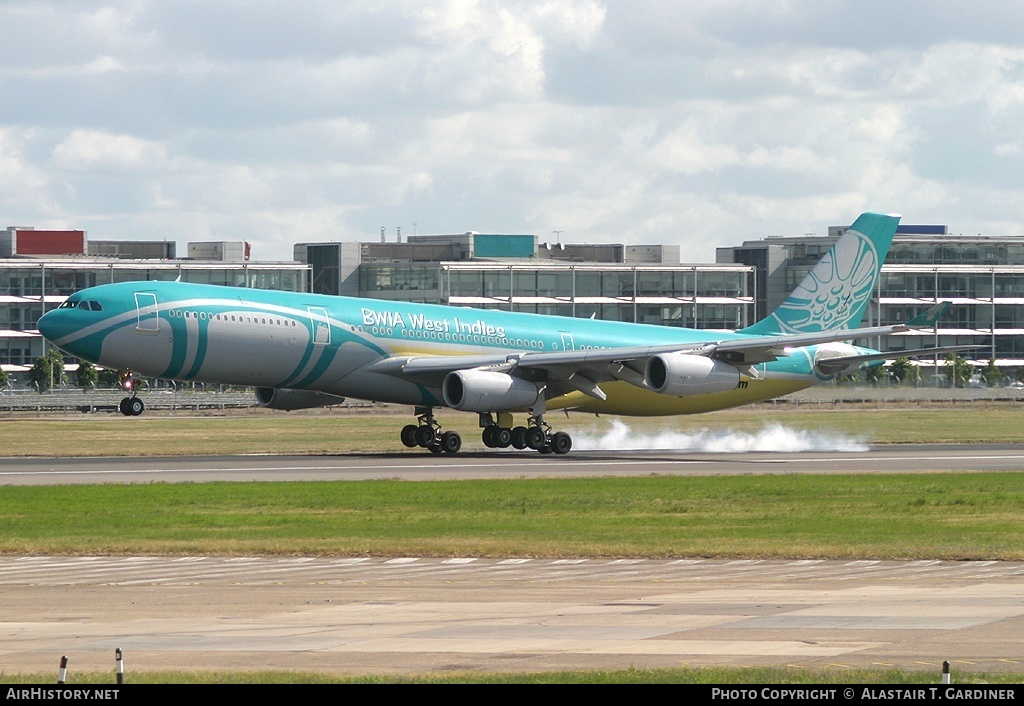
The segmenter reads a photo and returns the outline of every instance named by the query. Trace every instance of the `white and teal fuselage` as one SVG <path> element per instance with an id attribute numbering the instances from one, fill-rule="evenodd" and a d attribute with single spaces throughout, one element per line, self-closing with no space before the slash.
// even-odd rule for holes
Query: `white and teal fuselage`
<path id="1" fill-rule="evenodd" d="M 688 346 L 753 337 L 743 334 L 411 303 L 172 282 L 131 282 L 94 287 L 77 293 L 40 320 L 39 328 L 54 345 L 75 356 L 109 368 L 129 369 L 148 377 L 322 392 L 343 397 L 422 406 L 444 406 L 439 378 L 405 376 L 380 368 L 387 359 L 450 356 L 491 358 L 495 356 L 677 345 Z M 686 396 L 664 395 L 620 378 L 602 381 L 605 400 L 573 390 L 547 400 L 547 409 L 566 407 L 591 412 L 634 415 L 669 415 L 708 411 L 775 397 L 829 380 L 813 367 L 820 348 L 852 354 L 866 350 L 842 344 L 794 348 L 787 357 L 746 367 L 733 389 Z"/>
<path id="2" fill-rule="evenodd" d="M 80 291 L 38 321 L 40 330 L 50 342 L 78 358 L 151 377 L 256 386 L 293 400 L 275 405 L 280 410 L 320 404 L 319 394 L 415 405 L 422 408 L 445 406 L 486 415 L 528 411 L 537 423 L 547 409 L 561 408 L 624 415 L 671 415 L 709 411 L 780 396 L 881 361 L 878 353 L 841 342 L 896 330 L 899 326 L 859 329 L 898 222 L 898 215 L 863 213 L 772 314 L 739 332 L 719 332 L 421 304 L 170 282 L 137 282 L 107 285 Z M 428 412 L 425 441 L 437 448 Z M 566 440 L 551 447 L 564 454 L 572 443 Z M 547 448 L 543 437 L 532 448 Z"/>

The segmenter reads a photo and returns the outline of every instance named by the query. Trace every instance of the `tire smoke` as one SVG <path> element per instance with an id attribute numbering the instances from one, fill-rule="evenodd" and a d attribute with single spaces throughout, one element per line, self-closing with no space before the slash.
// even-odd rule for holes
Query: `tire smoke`
<path id="1" fill-rule="evenodd" d="M 709 453 L 776 452 L 830 451 L 853 452 L 867 452 L 868 444 L 861 439 L 834 433 L 789 428 L 778 423 L 766 424 L 764 428 L 754 433 L 727 429 L 717 430 L 643 432 L 632 430 L 628 424 L 619 420 L 612 420 L 612 428 L 603 432 L 575 432 L 575 448 L 582 450 L 658 450 L 691 451 Z"/>

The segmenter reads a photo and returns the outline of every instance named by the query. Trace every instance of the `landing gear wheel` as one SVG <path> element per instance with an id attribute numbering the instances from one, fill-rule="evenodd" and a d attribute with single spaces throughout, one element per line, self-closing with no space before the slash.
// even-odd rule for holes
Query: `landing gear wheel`
<path id="1" fill-rule="evenodd" d="M 482 441 L 487 448 L 495 448 L 494 435 L 495 426 L 486 426 L 482 432 Z"/>
<path id="2" fill-rule="evenodd" d="M 511 431 L 506 428 L 496 428 L 492 435 L 492 439 L 497 448 L 508 448 L 511 443 Z"/>
<path id="3" fill-rule="evenodd" d="M 525 439 L 526 445 L 530 448 L 536 450 L 541 450 L 546 444 L 547 440 L 544 430 L 537 426 L 528 428 Z"/>
<path id="4" fill-rule="evenodd" d="M 119 404 L 119 410 L 122 415 L 127 416 L 140 416 L 145 410 L 145 405 L 141 399 L 133 397 L 126 397 L 121 400 Z"/>
<path id="5" fill-rule="evenodd" d="M 568 453 L 572 447 L 572 440 L 569 434 L 562 432 L 557 432 L 551 436 L 550 449 L 556 454 L 563 455 Z"/>
<path id="6" fill-rule="evenodd" d="M 510 436 L 510 443 L 515 449 L 520 450 L 527 448 L 527 443 L 526 439 L 528 431 L 527 427 L 519 426 L 512 429 Z"/>
<path id="7" fill-rule="evenodd" d="M 482 442 L 489 448 L 507 448 L 511 443 L 511 430 L 493 425 L 484 428 L 482 434 Z"/>
<path id="8" fill-rule="evenodd" d="M 421 447 L 429 448 L 436 443 L 436 433 L 433 427 L 428 425 L 420 425 L 416 430 L 415 440 L 417 445 Z"/>
<path id="9" fill-rule="evenodd" d="M 403 427 L 400 434 L 401 441 L 405 447 L 412 448 L 418 446 L 416 435 L 418 427 L 412 424 L 410 424 Z"/>
<path id="10" fill-rule="evenodd" d="M 452 454 L 458 453 L 462 445 L 462 441 L 460 435 L 454 431 L 448 431 L 441 436 L 440 447 L 445 453 Z"/>

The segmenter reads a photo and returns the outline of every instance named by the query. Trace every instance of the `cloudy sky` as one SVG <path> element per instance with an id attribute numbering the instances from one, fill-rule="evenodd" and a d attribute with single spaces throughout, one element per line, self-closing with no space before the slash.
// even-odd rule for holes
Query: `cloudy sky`
<path id="1" fill-rule="evenodd" d="M 392 0 L 0 0 L 0 225 L 87 229 L 92 239 L 139 239 L 198 240 L 251 240 L 257 259 L 290 259 L 296 241 L 378 239 L 381 226 L 407 234 L 465 232 L 530 233 L 571 242 L 680 243 L 684 261 L 714 261 L 714 247 L 772 234 L 824 233 L 828 225 L 849 223 L 863 210 L 900 212 L 909 223 L 947 223 L 954 233 L 1024 234 L 1024 5 L 1016 1 L 753 0 Z"/>

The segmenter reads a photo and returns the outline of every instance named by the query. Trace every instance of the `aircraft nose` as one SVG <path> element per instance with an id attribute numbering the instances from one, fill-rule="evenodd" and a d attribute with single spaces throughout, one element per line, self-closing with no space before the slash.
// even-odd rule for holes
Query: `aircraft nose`
<path id="1" fill-rule="evenodd" d="M 53 343 L 58 339 L 67 334 L 69 330 L 66 313 L 57 309 L 54 309 L 44 314 L 37 322 L 37 328 L 44 338 Z"/>

